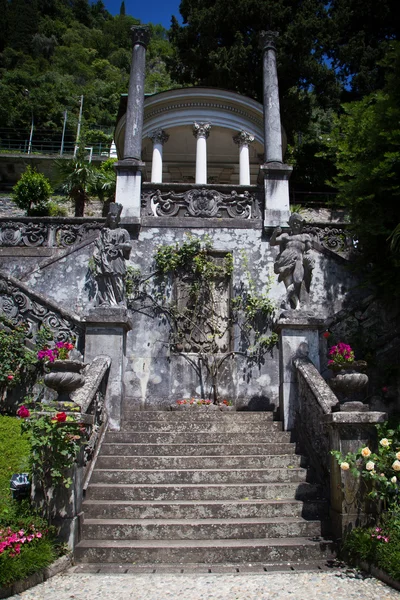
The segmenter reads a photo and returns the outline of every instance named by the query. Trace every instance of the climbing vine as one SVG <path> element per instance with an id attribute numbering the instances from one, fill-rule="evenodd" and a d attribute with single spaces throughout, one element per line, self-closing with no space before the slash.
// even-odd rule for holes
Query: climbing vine
<path id="1" fill-rule="evenodd" d="M 174 352 L 182 352 L 187 359 L 199 372 L 201 380 L 202 365 L 206 370 L 212 383 L 210 394 L 214 402 L 218 402 L 218 381 L 221 368 L 225 360 L 237 354 L 243 355 L 250 361 L 257 361 L 276 344 L 278 338 L 275 333 L 268 334 L 272 327 L 276 307 L 269 296 L 270 284 L 260 294 L 251 274 L 246 254 L 241 251 L 241 260 L 244 270 L 244 280 L 233 289 L 231 279 L 234 264 L 232 252 L 219 252 L 213 248 L 212 242 L 207 235 L 200 239 L 189 234 L 184 243 L 159 246 L 154 257 L 155 271 L 144 279 L 138 270 L 128 270 L 127 285 L 130 307 L 143 313 L 163 315 L 170 323 L 170 346 Z M 239 347 L 235 341 L 239 337 Z"/>

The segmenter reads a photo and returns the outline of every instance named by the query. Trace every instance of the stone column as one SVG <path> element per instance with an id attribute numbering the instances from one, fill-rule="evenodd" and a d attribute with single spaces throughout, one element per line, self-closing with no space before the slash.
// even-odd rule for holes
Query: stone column
<path id="1" fill-rule="evenodd" d="M 288 310 L 283 312 L 278 322 L 277 329 L 279 333 L 279 374 L 280 384 L 279 391 L 280 413 L 284 430 L 293 430 L 295 421 L 295 415 L 298 408 L 298 391 L 297 376 L 293 361 L 300 357 L 308 357 L 319 372 L 320 370 L 319 341 L 319 332 L 324 326 L 324 320 L 319 318 L 295 311 Z"/>
<path id="2" fill-rule="evenodd" d="M 249 149 L 249 145 L 255 140 L 254 136 L 246 131 L 242 130 L 235 136 L 233 138 L 234 143 L 239 146 L 239 185 L 250 185 L 250 170 Z"/>
<path id="3" fill-rule="evenodd" d="M 207 184 L 207 141 L 211 127 L 210 123 L 199 123 L 195 122 L 193 125 L 193 134 L 196 138 L 197 142 L 196 147 L 196 169 L 195 184 Z"/>
<path id="4" fill-rule="evenodd" d="M 117 172 L 116 201 L 123 206 L 122 218 L 126 221 L 139 222 L 140 218 L 141 194 L 141 177 L 144 164 L 141 160 L 144 100 L 145 60 L 146 48 L 150 38 L 149 27 L 141 26 L 132 26 L 131 33 L 133 46 L 126 117 L 124 149 L 123 159 L 117 163 L 115 167 Z"/>
<path id="5" fill-rule="evenodd" d="M 289 215 L 289 187 L 288 183 L 293 167 L 283 164 L 282 145 L 282 131 L 280 115 L 280 110 L 275 41 L 278 36 L 278 32 L 262 31 L 260 38 L 260 45 L 263 52 L 263 88 L 264 110 L 264 157 L 265 163 L 261 167 L 261 179 L 264 179 L 265 201 L 265 212 L 264 227 L 286 226 Z"/>
<path id="6" fill-rule="evenodd" d="M 153 142 L 152 166 L 151 181 L 153 183 L 162 183 L 162 161 L 163 147 L 164 143 L 168 141 L 169 136 L 163 129 L 159 129 L 150 133 L 149 137 Z"/>

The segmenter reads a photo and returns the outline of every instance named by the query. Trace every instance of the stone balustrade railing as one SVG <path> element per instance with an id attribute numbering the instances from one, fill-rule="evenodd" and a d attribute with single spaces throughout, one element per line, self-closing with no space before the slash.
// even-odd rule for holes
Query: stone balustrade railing
<path id="1" fill-rule="evenodd" d="M 52 331 L 56 341 L 67 341 L 74 336 L 76 340 L 76 347 L 82 350 L 84 339 L 84 324 L 79 316 L 62 308 L 55 302 L 37 293 L 14 277 L 4 273 L 0 272 L 0 313 L 13 325 L 24 323 L 28 326 L 26 338 L 34 340 L 38 329 L 42 326 L 48 326 Z"/>
<path id="2" fill-rule="evenodd" d="M 12 218 L 2 217 L 0 220 L 0 247 L 57 248 L 66 249 L 78 243 L 95 239 L 104 223 L 104 219 L 87 217 L 83 218 L 63 217 L 16 217 Z"/>
<path id="3" fill-rule="evenodd" d="M 294 358 L 294 364 L 297 373 L 298 391 L 298 407 L 295 418 L 296 434 L 305 450 L 320 481 L 326 486 L 329 482 L 330 446 L 326 428 L 323 422 L 323 416 L 330 414 L 339 408 L 339 401 L 308 357 Z"/>

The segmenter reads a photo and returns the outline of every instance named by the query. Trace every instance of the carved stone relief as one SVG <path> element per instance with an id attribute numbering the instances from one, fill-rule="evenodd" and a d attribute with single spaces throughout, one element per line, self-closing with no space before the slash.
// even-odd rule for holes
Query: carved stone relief
<path id="1" fill-rule="evenodd" d="M 0 247 L 50 247 L 67 248 L 90 237 L 94 237 L 103 226 L 102 222 L 88 222 L 80 224 L 62 223 L 52 224 L 46 223 L 24 222 L 11 220 L 9 221 L 0 223 Z"/>
<path id="2" fill-rule="evenodd" d="M 158 189 L 153 189 L 146 191 L 142 194 L 142 208 L 144 216 L 165 217 L 195 217 L 208 218 L 215 217 L 220 218 L 261 219 L 261 198 L 254 192 L 246 190 L 244 192 L 233 190 L 228 194 L 223 193 L 216 190 L 202 188 L 188 190 L 183 192 L 165 191 Z"/>

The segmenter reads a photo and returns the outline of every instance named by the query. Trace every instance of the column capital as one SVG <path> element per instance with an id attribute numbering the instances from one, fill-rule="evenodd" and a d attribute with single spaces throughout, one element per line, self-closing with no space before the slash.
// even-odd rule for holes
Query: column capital
<path id="1" fill-rule="evenodd" d="M 133 46 L 138 45 L 142 45 L 146 49 L 150 39 L 150 31 L 148 26 L 136 25 L 131 27 L 130 31 L 131 35 L 131 38 Z"/>
<path id="2" fill-rule="evenodd" d="M 154 130 L 148 136 L 153 142 L 153 144 L 163 144 L 168 141 L 169 137 L 169 136 L 162 128 Z"/>
<path id="3" fill-rule="evenodd" d="M 260 48 L 264 51 L 271 49 L 275 51 L 276 51 L 276 40 L 279 36 L 279 32 L 268 30 L 270 31 L 261 31 L 260 34 L 259 42 Z"/>
<path id="4" fill-rule="evenodd" d="M 199 123 L 195 122 L 193 125 L 193 134 L 196 138 L 203 137 L 207 139 L 209 135 L 211 128 L 211 124 L 209 123 Z"/>
<path id="5" fill-rule="evenodd" d="M 254 142 L 255 138 L 252 134 L 244 130 L 240 130 L 233 138 L 234 143 L 240 146 L 248 145 Z"/>

